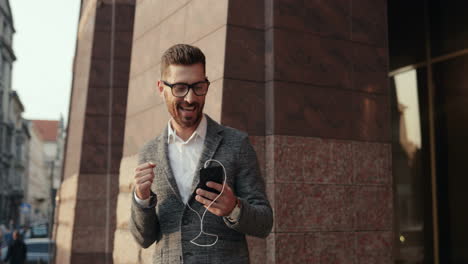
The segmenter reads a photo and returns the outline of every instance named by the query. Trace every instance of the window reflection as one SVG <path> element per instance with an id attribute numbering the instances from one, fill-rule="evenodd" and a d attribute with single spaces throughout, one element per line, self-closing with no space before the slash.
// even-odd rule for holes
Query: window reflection
<path id="1" fill-rule="evenodd" d="M 427 143 L 427 136 L 423 133 L 428 124 L 425 116 L 427 112 L 426 101 L 426 73 L 424 69 L 414 70 L 415 69 L 396 74 L 391 78 L 392 92 L 392 104 L 393 138 L 392 136 L 394 186 L 395 190 L 395 240 L 396 252 L 395 257 L 396 263 L 424 263 L 428 262 L 427 258 L 432 256 L 432 244 L 427 242 L 431 240 L 432 234 L 430 176 L 428 157 Z"/>

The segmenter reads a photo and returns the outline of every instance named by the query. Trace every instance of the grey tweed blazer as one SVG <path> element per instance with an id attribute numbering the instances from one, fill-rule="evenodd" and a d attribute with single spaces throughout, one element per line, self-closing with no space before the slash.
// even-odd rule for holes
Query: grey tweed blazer
<path id="1" fill-rule="evenodd" d="M 213 247 L 199 247 L 189 242 L 200 233 L 200 221 L 197 215 L 183 203 L 168 159 L 167 129 L 159 136 L 145 144 L 139 153 L 139 164 L 151 161 L 157 165 L 154 169 L 155 177 L 150 190 L 157 195 L 157 202 L 155 206 L 148 208 L 142 208 L 134 199 L 131 208 L 130 230 L 137 242 L 145 249 L 156 242 L 152 263 L 249 263 L 248 250 L 245 235 L 260 237 L 264 238 L 270 233 L 273 222 L 272 210 L 265 193 L 265 185 L 259 171 L 256 154 L 249 141 L 247 134 L 232 128 L 222 126 L 212 120 L 209 116 L 205 115 L 207 119 L 207 131 L 204 146 L 192 186 L 193 192 L 199 181 L 199 171 L 205 161 L 212 158 L 222 162 L 226 169 L 227 177 L 227 182 L 240 200 L 241 206 L 241 212 L 239 221 L 233 225 L 226 219 L 207 212 L 204 221 L 204 231 L 220 236 L 218 241 Z M 201 215 L 205 208 L 199 203 L 192 196 L 187 203 Z M 203 235 L 195 241 L 200 244 L 211 244 L 215 238 Z"/>

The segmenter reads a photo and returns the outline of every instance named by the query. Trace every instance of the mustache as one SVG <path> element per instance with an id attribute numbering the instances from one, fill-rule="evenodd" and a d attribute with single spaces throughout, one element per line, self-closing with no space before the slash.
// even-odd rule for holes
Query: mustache
<path id="1" fill-rule="evenodd" d="M 183 103 L 178 103 L 177 106 L 180 107 L 193 107 L 191 106 L 199 107 L 200 105 L 200 104 L 196 102 L 189 104 L 185 102 L 181 102 Z"/>

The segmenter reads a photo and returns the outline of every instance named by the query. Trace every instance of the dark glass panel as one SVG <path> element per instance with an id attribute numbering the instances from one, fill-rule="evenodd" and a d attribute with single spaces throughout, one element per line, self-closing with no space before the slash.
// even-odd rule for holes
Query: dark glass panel
<path id="1" fill-rule="evenodd" d="M 399 74 L 391 78 L 392 113 L 392 157 L 394 185 L 395 229 L 395 263 L 430 263 L 433 259 L 433 235 L 431 183 L 429 132 L 427 94 L 427 72 L 425 67 L 417 70 L 413 70 Z"/>
<path id="2" fill-rule="evenodd" d="M 441 259 L 442 263 L 468 263 L 468 212 L 466 208 L 468 179 L 467 175 L 468 169 L 468 79 L 468 56 L 463 56 L 439 63 L 433 65 L 433 74 L 435 91 L 436 131 L 436 139 L 438 202 Z"/>
<path id="3" fill-rule="evenodd" d="M 393 0 L 388 2 L 388 14 L 389 40 L 390 71 L 406 66 L 422 62 L 425 60 L 426 53 L 425 38 L 424 5 L 424 1 L 420 0 L 409 1 L 405 0 Z"/>
<path id="4" fill-rule="evenodd" d="M 468 9 L 468 1 L 457 1 L 429 0 L 429 14 L 431 43 L 432 57 L 436 57 L 468 48 L 468 30 L 466 30 L 468 25 L 468 17 L 467 13 Z"/>

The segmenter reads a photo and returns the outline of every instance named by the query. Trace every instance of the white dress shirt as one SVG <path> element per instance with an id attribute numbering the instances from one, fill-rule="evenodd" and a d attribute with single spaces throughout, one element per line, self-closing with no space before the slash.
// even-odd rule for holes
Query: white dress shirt
<path id="1" fill-rule="evenodd" d="M 196 169 L 203 149 L 207 128 L 207 120 L 203 114 L 200 124 L 187 141 L 182 140 L 173 129 L 171 125 L 171 119 L 168 123 L 168 144 L 169 160 L 182 200 L 186 204 L 191 195 L 191 188 Z M 135 192 L 135 200 L 141 205 L 147 207 L 149 204 L 149 198 L 145 200 L 142 200 L 137 197 Z"/>
<path id="2" fill-rule="evenodd" d="M 168 151 L 170 164 L 182 199 L 185 204 L 190 199 L 193 180 L 201 154 L 202 153 L 207 129 L 207 122 L 204 114 L 199 125 L 187 141 L 182 140 L 171 127 L 170 122 L 168 126 Z"/>
<path id="3" fill-rule="evenodd" d="M 191 190 L 193 181 L 199 160 L 202 152 L 207 131 L 207 120 L 203 114 L 200 124 L 187 141 L 181 139 L 172 128 L 171 123 L 172 118 L 168 123 L 168 143 L 169 161 L 182 199 L 184 203 L 187 203 L 191 195 Z M 230 222 L 238 222 L 240 215 L 240 209 L 237 204 L 236 206 L 227 218 Z M 150 198 L 142 200 L 137 197 L 136 193 L 133 194 L 137 203 L 144 207 L 150 207 Z"/>

